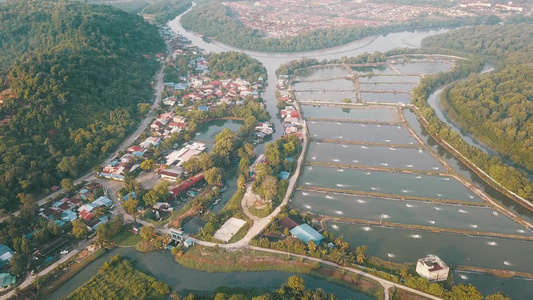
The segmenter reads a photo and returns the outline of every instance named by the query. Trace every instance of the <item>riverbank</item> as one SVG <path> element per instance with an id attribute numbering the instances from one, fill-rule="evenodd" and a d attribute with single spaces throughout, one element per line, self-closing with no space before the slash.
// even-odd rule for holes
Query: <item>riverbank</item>
<path id="1" fill-rule="evenodd" d="M 266 252 L 246 249 L 235 251 L 200 246 L 196 246 L 186 251 L 181 257 L 176 257 L 176 261 L 185 267 L 207 272 L 239 272 L 272 271 L 293 272 L 310 275 L 336 284 L 367 295 L 375 299 L 383 299 L 383 290 L 377 282 L 355 274 L 348 274 L 337 269 L 324 266 L 317 262 L 301 258 L 297 258 L 290 255 L 285 256 Z"/>

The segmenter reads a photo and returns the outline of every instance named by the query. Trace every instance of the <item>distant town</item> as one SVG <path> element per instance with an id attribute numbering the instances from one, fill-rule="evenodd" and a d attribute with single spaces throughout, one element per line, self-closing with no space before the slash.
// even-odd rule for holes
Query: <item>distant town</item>
<path id="1" fill-rule="evenodd" d="M 290 0 L 266 0 L 262 1 L 249 1 L 229 2 L 223 3 L 233 9 L 245 25 L 258 30 L 272 37 L 295 36 L 302 33 L 325 28 L 340 28 L 350 26 L 378 26 L 408 23 L 422 17 L 431 17 L 437 19 L 446 19 L 474 17 L 480 15 L 496 15 L 503 19 L 508 15 L 517 14 L 530 14 L 532 10 L 522 5 L 518 5 L 511 2 L 505 2 L 494 4 L 490 2 L 470 1 L 462 1 L 451 7 L 423 5 L 418 6 L 387 3 L 374 3 L 370 0 L 354 0 L 350 1 L 340 0 L 309 0 L 302 7 L 302 1 Z"/>

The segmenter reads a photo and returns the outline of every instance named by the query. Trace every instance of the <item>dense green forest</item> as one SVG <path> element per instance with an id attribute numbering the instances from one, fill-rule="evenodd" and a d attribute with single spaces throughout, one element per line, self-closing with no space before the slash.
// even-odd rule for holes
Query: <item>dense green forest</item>
<path id="1" fill-rule="evenodd" d="M 251 83 L 258 80 L 259 77 L 267 78 L 267 72 L 262 63 L 255 59 L 244 53 L 231 51 L 232 52 L 224 52 L 217 54 L 212 54 L 208 56 L 209 66 L 212 72 L 220 72 L 225 73 L 228 78 L 237 78 L 241 77 Z"/>
<path id="2" fill-rule="evenodd" d="M 533 171 L 533 125 L 531 119 L 531 115 L 533 111 L 533 71 L 530 64 L 533 60 L 533 25 L 527 24 L 500 26 L 482 26 L 461 29 L 444 34 L 429 37 L 423 40 L 423 45 L 429 47 L 438 47 L 462 52 L 473 53 L 479 56 L 497 61 L 500 69 L 489 74 L 473 75 L 466 80 L 455 84 L 444 92 L 441 97 L 441 103 L 448 112 L 451 118 L 460 124 L 466 130 L 472 133 L 475 137 L 515 163 Z M 492 168 L 490 174 L 499 172 L 498 168 Z"/>
<path id="3" fill-rule="evenodd" d="M 192 6 L 191 0 L 157 0 L 145 7 L 142 13 L 146 15 L 154 15 L 155 22 L 163 24 L 170 20 L 174 19 L 175 17 L 184 12 Z"/>
<path id="4" fill-rule="evenodd" d="M 4 103 L 0 108 L 0 119 L 8 120 L 0 129 L 0 208 L 14 209 L 19 203 L 15 197 L 20 193 L 31 193 L 38 194 L 58 183 L 62 178 L 79 176 L 95 164 L 104 155 L 114 149 L 134 124 L 137 114 L 137 103 L 148 100 L 152 92 L 148 84 L 160 66 L 155 60 L 143 57 L 143 54 L 153 54 L 164 50 L 164 43 L 157 33 L 157 28 L 147 23 L 141 18 L 110 7 L 63 1 L 53 1 L 13 0 L 0 6 L 0 90 L 12 92 L 2 98 Z"/>
<path id="5" fill-rule="evenodd" d="M 519 66 L 511 66 L 497 72 L 471 76 L 467 80 L 459 82 L 450 89 L 446 89 L 442 97 L 442 102 L 450 117 L 458 122 L 463 129 L 472 133 L 479 139 L 495 150 L 519 164 L 533 171 L 533 121 L 531 117 L 533 113 L 533 69 L 529 66 L 521 65 Z"/>
<path id="6" fill-rule="evenodd" d="M 66 299 L 124 299 L 164 299 L 170 292 L 169 286 L 162 282 L 158 281 L 153 277 L 147 275 L 135 269 L 132 262 L 115 255 L 110 261 L 104 264 L 97 274 L 70 295 Z"/>
<path id="7" fill-rule="evenodd" d="M 512 25 L 477 26 L 454 30 L 447 33 L 432 36 L 424 38 L 422 42 L 422 47 L 426 47 L 451 49 L 465 53 L 481 55 L 489 59 L 496 60 L 501 62 L 514 64 L 519 63 L 533 62 L 533 25 L 525 23 Z"/>
<path id="8" fill-rule="evenodd" d="M 528 140 L 532 129 L 528 129 L 531 109 L 531 66 L 515 64 L 518 57 L 528 58 L 531 54 L 531 33 L 531 24 L 516 25 L 472 27 L 453 31 L 424 39 L 422 44 L 433 49 L 442 49 L 444 53 L 452 51 L 459 55 L 470 52 L 475 54 L 479 59 L 471 59 L 471 63 L 465 61 L 461 62 L 449 72 L 426 77 L 421 82 L 413 91 L 412 103 L 417 106 L 428 124 L 429 133 L 446 142 L 454 148 L 473 164 L 488 174 L 497 182 L 507 189 L 526 199 L 533 199 L 533 185 L 523 173 L 510 166 L 504 164 L 500 158 L 491 156 L 480 149 L 465 142 L 460 135 L 439 119 L 432 108 L 427 103 L 427 99 L 432 91 L 441 86 L 480 71 L 480 67 L 474 67 L 481 58 L 497 59 L 500 69 L 492 74 L 472 75 L 463 82 L 458 82 L 444 91 L 441 101 L 446 102 L 444 106 L 450 110 L 450 116 L 470 130 L 475 130 L 474 135 L 478 138 L 487 137 L 484 141 L 504 156 L 508 156 L 517 163 L 525 166 L 530 164 L 531 157 L 517 157 L 522 155 L 531 156 L 531 144 Z M 454 96 L 453 100 L 447 99 L 449 94 Z M 512 146 L 503 144 L 512 141 Z M 495 30 L 503 33 L 495 35 Z M 458 110 L 453 109 L 453 105 L 457 105 Z M 498 140 L 505 137 L 505 141 Z"/>
<path id="9" fill-rule="evenodd" d="M 214 1 L 206 5 L 198 5 L 181 18 L 182 26 L 187 30 L 199 33 L 207 37 L 211 37 L 226 44 L 246 49 L 269 51 L 277 51 L 290 52 L 319 49 L 341 45 L 368 36 L 387 32 L 399 27 L 425 27 L 449 25 L 459 25 L 483 22 L 482 19 L 469 20 L 463 19 L 457 19 L 434 21 L 422 19 L 414 21 L 409 24 L 379 27 L 354 27 L 322 29 L 301 34 L 297 36 L 280 38 L 266 38 L 264 33 L 246 26 L 236 18 L 235 12 L 228 7 Z"/>

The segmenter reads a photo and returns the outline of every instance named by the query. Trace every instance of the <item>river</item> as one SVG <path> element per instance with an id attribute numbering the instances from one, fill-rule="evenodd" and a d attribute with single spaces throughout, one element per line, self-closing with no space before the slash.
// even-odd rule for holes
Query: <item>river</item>
<path id="1" fill-rule="evenodd" d="M 102 265 L 114 255 L 118 254 L 124 257 L 134 260 L 136 268 L 168 284 L 172 290 L 176 290 L 183 297 L 192 292 L 206 294 L 221 286 L 245 288 L 263 288 L 271 290 L 279 288 L 281 284 L 285 283 L 290 276 L 295 275 L 294 273 L 272 271 L 250 272 L 216 273 L 211 273 L 189 269 L 175 262 L 169 251 L 161 251 L 144 254 L 138 252 L 133 248 L 116 248 L 93 262 L 54 292 L 47 297 L 47 299 L 61 299 L 67 296 L 95 275 Z M 357 293 L 321 279 L 317 279 L 309 275 L 300 275 L 305 281 L 308 288 L 316 289 L 320 288 L 329 293 L 333 293 L 340 299 L 355 299 L 368 300 L 373 299 L 363 294 Z"/>

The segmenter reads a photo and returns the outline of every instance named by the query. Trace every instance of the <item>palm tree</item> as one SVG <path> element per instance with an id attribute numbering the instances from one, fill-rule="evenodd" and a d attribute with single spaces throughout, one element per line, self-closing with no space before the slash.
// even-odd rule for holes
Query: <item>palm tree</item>
<path id="1" fill-rule="evenodd" d="M 177 291 L 174 291 L 170 296 L 172 300 L 180 300 L 180 298 L 178 294 L 177 295 Z"/>
<path id="2" fill-rule="evenodd" d="M 315 243 L 311 240 L 309 240 L 308 245 L 307 245 L 310 252 L 313 252 L 317 250 L 317 247 Z"/>
<path id="3" fill-rule="evenodd" d="M 358 264 L 363 264 L 365 260 L 365 258 L 364 254 L 360 253 L 358 253 L 356 259 Z"/>
<path id="4" fill-rule="evenodd" d="M 403 269 L 401 270 L 400 271 L 400 275 L 402 279 L 406 279 L 409 275 L 409 274 L 407 270 L 408 269 Z"/>

